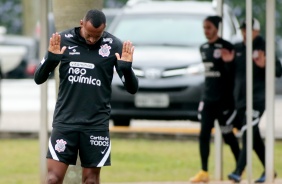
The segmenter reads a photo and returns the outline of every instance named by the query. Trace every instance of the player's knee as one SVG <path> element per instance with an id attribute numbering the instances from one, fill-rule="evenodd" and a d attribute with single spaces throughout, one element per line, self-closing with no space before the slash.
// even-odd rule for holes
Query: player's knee
<path id="1" fill-rule="evenodd" d="M 49 184 L 61 184 L 63 180 L 63 179 L 64 178 L 60 177 L 54 173 L 51 173 L 49 172 L 46 179 L 46 183 Z"/>
<path id="2" fill-rule="evenodd" d="M 85 170 L 84 170 L 82 178 L 83 184 L 100 184 L 100 168 L 95 168 L 97 169 Z"/>
<path id="3" fill-rule="evenodd" d="M 83 180 L 83 184 L 100 184 L 100 181 L 99 176 L 94 175 L 96 176 L 92 175 L 94 176 L 84 177 Z"/>
<path id="4" fill-rule="evenodd" d="M 86 178 L 83 182 L 83 184 L 99 184 L 100 183 L 98 179 L 98 181 L 94 178 Z"/>

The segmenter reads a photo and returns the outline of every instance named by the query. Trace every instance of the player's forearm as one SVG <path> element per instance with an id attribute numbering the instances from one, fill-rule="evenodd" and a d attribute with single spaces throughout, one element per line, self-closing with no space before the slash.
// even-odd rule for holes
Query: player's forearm
<path id="1" fill-rule="evenodd" d="M 46 56 L 43 59 L 37 68 L 34 75 L 34 80 L 36 84 L 41 84 L 45 82 L 48 78 L 51 72 L 56 68 L 60 61 L 62 57 L 62 55 L 56 54 L 50 53 L 52 52 L 47 52 Z"/>
<path id="2" fill-rule="evenodd" d="M 228 75 L 234 75 L 235 69 L 234 62 L 227 62 L 229 63 L 225 63 L 224 66 L 225 70 L 227 71 Z"/>
<path id="3" fill-rule="evenodd" d="M 280 60 L 277 58 L 276 57 L 275 68 L 275 76 L 277 77 L 281 77 L 282 75 L 282 68 Z"/>
<path id="4" fill-rule="evenodd" d="M 124 77 L 124 81 L 123 82 L 126 89 L 129 93 L 134 94 L 137 92 L 138 88 L 138 79 L 135 75 L 132 69 L 132 64 L 131 62 L 127 62 L 119 60 L 118 63 L 119 68 L 122 72 Z"/>

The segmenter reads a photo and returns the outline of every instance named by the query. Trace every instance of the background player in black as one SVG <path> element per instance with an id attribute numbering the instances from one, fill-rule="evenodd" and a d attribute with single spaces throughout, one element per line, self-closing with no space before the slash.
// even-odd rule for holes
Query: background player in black
<path id="1" fill-rule="evenodd" d="M 234 111 L 233 89 L 233 85 L 232 81 L 234 76 L 233 76 L 230 63 L 225 63 L 221 57 L 221 49 L 226 48 L 224 49 L 233 50 L 233 45 L 219 37 L 218 34 L 219 23 L 221 22 L 221 17 L 217 16 L 209 16 L 204 21 L 204 32 L 208 42 L 200 46 L 201 55 L 205 66 L 206 72 L 205 83 L 202 100 L 199 107 L 201 119 L 201 129 L 199 138 L 200 144 L 200 150 L 202 169 L 199 173 L 190 179 L 191 182 L 208 182 L 209 178 L 208 173 L 208 160 L 210 149 L 210 141 L 211 133 L 215 120 L 217 119 L 220 125 L 223 138 L 225 142 L 229 145 L 236 160 L 238 159 L 240 151 L 238 141 L 233 132 L 233 121 L 236 115 L 236 111 Z"/>
<path id="2" fill-rule="evenodd" d="M 100 183 L 100 170 L 102 166 L 110 165 L 110 156 L 111 144 L 109 134 L 110 102 L 111 94 L 111 83 L 115 68 L 128 92 L 134 94 L 138 88 L 138 81 L 131 67 L 133 58 L 134 47 L 130 41 L 122 42 L 114 36 L 104 30 L 106 26 L 106 19 L 104 13 L 98 10 L 90 10 L 80 22 L 80 26 L 58 33 L 52 35 L 48 51 L 36 71 L 34 79 L 37 84 L 43 83 L 48 79 L 49 75 L 60 62 L 60 83 L 58 97 L 56 104 L 53 121 L 53 128 L 49 142 L 49 146 L 47 157 L 48 174 L 46 179 L 46 183 L 62 183 L 69 164 L 76 164 L 78 149 L 82 168 L 82 183 Z"/>
<path id="3" fill-rule="evenodd" d="M 260 35 L 260 25 L 258 19 L 253 19 L 252 25 L 253 29 L 252 33 L 253 37 L 253 123 L 253 148 L 255 152 L 260 160 L 265 169 L 265 146 L 260 134 L 259 125 L 260 119 L 264 112 L 265 108 L 265 67 L 266 63 L 265 54 L 265 41 Z M 246 165 L 246 152 L 247 148 L 246 141 L 246 23 L 247 22 L 243 21 L 240 27 L 244 38 L 243 42 L 235 45 L 235 51 L 231 52 L 227 50 L 223 50 L 223 59 L 226 61 L 233 61 L 235 68 L 235 88 L 234 92 L 235 98 L 235 105 L 237 110 L 237 114 L 238 122 L 242 122 L 242 126 L 241 130 L 242 136 L 242 150 L 238 161 L 237 166 L 234 172 L 228 175 L 229 179 L 240 182 L 242 173 Z M 281 62 L 276 58 L 276 77 L 280 77 L 282 73 Z M 265 180 L 265 174 L 264 171 L 260 178 L 255 181 L 257 183 L 263 183 Z"/>

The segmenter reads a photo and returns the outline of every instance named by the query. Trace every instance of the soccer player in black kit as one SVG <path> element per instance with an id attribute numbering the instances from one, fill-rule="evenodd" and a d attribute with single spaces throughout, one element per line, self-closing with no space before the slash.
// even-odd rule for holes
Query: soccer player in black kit
<path id="1" fill-rule="evenodd" d="M 235 74 L 235 87 L 234 91 L 235 101 L 235 106 L 237 110 L 237 121 L 242 122 L 242 126 L 241 130 L 242 136 L 242 150 L 240 154 L 236 169 L 232 173 L 228 175 L 228 178 L 236 182 L 240 182 L 242 173 L 246 165 L 246 157 L 247 145 L 246 138 L 247 134 L 246 129 L 247 128 L 246 121 L 246 53 L 246 23 L 247 22 L 243 21 L 240 26 L 242 34 L 244 39 L 243 42 L 239 43 L 234 46 L 234 51 L 222 50 L 223 58 L 226 62 L 230 62 L 234 64 Z M 265 52 L 265 41 L 261 35 L 260 37 L 260 24 L 258 20 L 254 18 L 252 21 L 252 25 L 253 55 L 253 115 L 252 120 L 253 132 L 253 149 L 257 155 L 263 166 L 265 169 L 265 147 L 264 143 L 260 134 L 259 125 L 260 119 L 264 113 L 265 107 L 265 67 L 266 63 Z M 275 62 L 275 66 L 276 71 L 275 73 L 276 77 L 280 77 L 282 74 L 282 70 L 280 61 L 277 58 Z M 264 171 L 259 179 L 255 180 L 255 183 L 264 183 L 266 178 L 265 177 L 265 173 Z"/>
<path id="2" fill-rule="evenodd" d="M 232 72 L 230 63 L 224 62 L 221 57 L 221 49 L 226 48 L 224 49 L 233 50 L 233 45 L 227 41 L 218 36 L 219 23 L 223 20 L 218 16 L 210 16 L 205 19 L 203 24 L 204 28 L 204 32 L 208 42 L 201 45 L 200 50 L 202 58 L 206 71 L 205 83 L 202 100 L 200 103 L 199 108 L 201 120 L 201 126 L 199 142 L 202 170 L 189 180 L 194 183 L 198 182 L 209 182 L 208 167 L 208 160 L 210 149 L 210 143 L 211 133 L 215 120 L 217 119 L 220 125 L 223 138 L 225 143 L 229 145 L 236 160 L 238 159 L 240 151 L 239 144 L 237 139 L 233 132 L 233 122 L 236 115 L 236 111 L 234 111 L 233 85 L 232 81 L 234 76 Z"/>
<path id="3" fill-rule="evenodd" d="M 60 63 L 59 71 L 60 85 L 53 120 L 51 136 L 49 142 L 47 157 L 48 174 L 46 180 L 48 184 L 62 183 L 67 169 L 70 164 L 75 166 L 78 152 L 81 160 L 82 172 L 82 183 L 100 183 L 100 171 L 102 166 L 106 166 L 111 164 L 110 158 L 111 144 L 109 133 L 109 121 L 111 108 L 110 104 L 111 92 L 111 84 L 114 73 L 114 68 L 124 84 L 126 90 L 132 94 L 136 93 L 138 89 L 138 81 L 131 67 L 133 58 L 134 47 L 130 41 L 126 41 L 123 43 L 117 38 L 104 30 L 106 26 L 106 19 L 104 13 L 98 10 L 89 10 L 80 22 L 80 26 L 58 33 L 53 34 L 50 40 L 48 51 L 38 67 L 36 71 L 34 79 L 37 84 L 43 83 L 48 79 L 49 75 L 56 67 Z"/>

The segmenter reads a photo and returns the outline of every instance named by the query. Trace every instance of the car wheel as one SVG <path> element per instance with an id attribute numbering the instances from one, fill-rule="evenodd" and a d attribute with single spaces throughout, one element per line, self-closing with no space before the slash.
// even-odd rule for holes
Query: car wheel
<path id="1" fill-rule="evenodd" d="M 130 126 L 130 119 L 126 118 L 113 118 L 113 122 L 114 126 Z"/>

